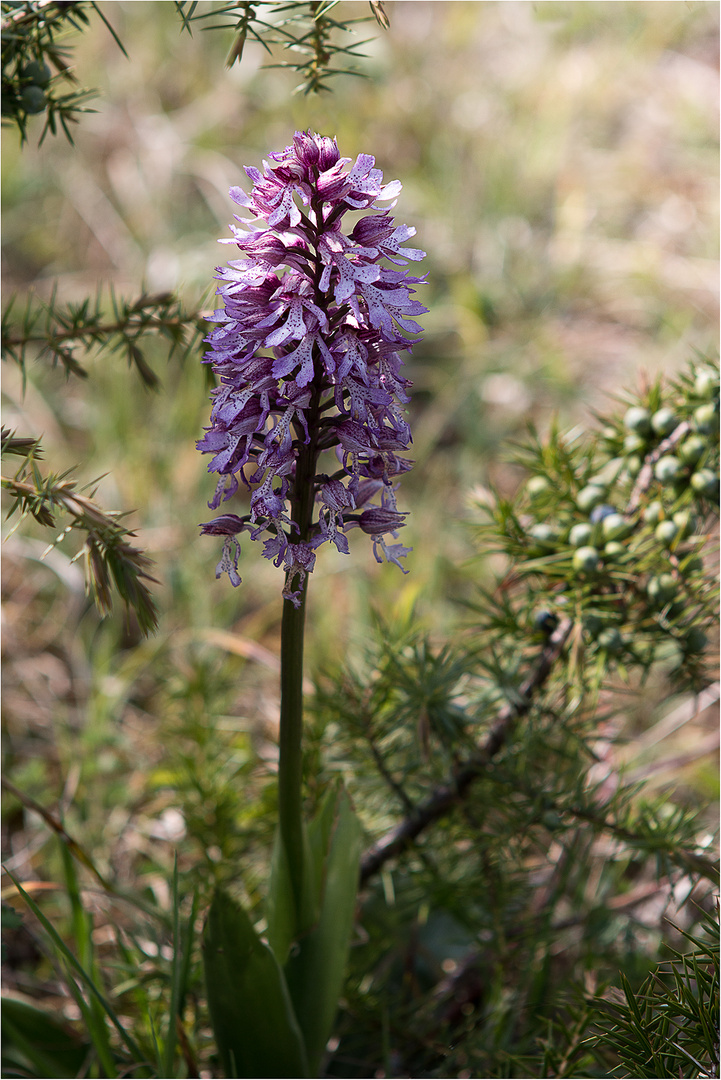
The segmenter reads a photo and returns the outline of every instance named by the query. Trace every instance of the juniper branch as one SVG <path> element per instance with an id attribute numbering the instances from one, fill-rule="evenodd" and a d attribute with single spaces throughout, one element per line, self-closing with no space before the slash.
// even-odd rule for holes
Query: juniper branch
<path id="1" fill-rule="evenodd" d="M 153 390 L 159 386 L 159 379 L 147 362 L 138 342 L 148 334 L 160 335 L 170 342 L 169 356 L 180 347 L 184 358 L 197 343 L 203 333 L 204 319 L 202 312 L 186 310 L 179 299 L 169 292 L 154 294 L 143 293 L 135 300 L 118 299 L 111 287 L 107 304 L 100 289 L 94 299 L 87 298 L 80 303 L 58 304 L 55 291 L 47 303 L 34 295 L 29 296 L 22 316 L 14 317 L 14 297 L 3 312 L 2 329 L 2 358 L 13 361 L 25 372 L 28 350 L 35 349 L 40 358 L 49 358 L 54 365 L 61 364 L 67 373 L 85 379 L 87 371 L 74 354 L 80 349 L 87 353 L 93 347 L 124 352 L 129 365 L 136 368 L 144 384 Z M 113 318 L 107 318 L 106 309 L 109 303 Z"/>
<path id="2" fill-rule="evenodd" d="M 555 663 L 561 655 L 572 629 L 573 622 L 566 618 L 558 626 L 543 649 L 531 671 L 519 690 L 517 699 L 500 710 L 484 741 L 473 755 L 455 768 L 446 782 L 438 786 L 395 827 L 368 849 L 362 858 L 360 879 L 363 884 L 390 859 L 399 854 L 429 826 L 444 816 L 465 797 L 473 782 L 480 777 L 507 742 L 518 719 L 527 714 L 538 692 L 545 684 Z"/>
<path id="3" fill-rule="evenodd" d="M 95 95 L 95 91 L 79 88 L 68 59 L 69 50 L 57 44 L 56 38 L 70 30 L 82 31 L 90 25 L 89 12 L 94 12 L 106 26 L 123 53 L 127 54 L 116 33 L 94 0 L 62 4 L 49 0 L 23 0 L 19 3 L 2 2 L 2 76 L 3 124 L 17 125 L 22 144 L 26 141 L 29 116 L 45 113 L 45 124 L 40 137 L 41 143 L 49 131 L 56 135 L 59 124 L 72 144 L 69 124 L 77 122 L 80 113 L 92 111 L 86 107 L 87 100 Z M 69 93 L 59 93 L 59 87 L 64 81 L 74 85 Z"/>
<path id="4" fill-rule="evenodd" d="M 73 559 L 84 559 L 87 590 L 91 593 L 101 614 L 108 615 L 113 607 L 113 586 L 125 602 L 136 614 L 141 631 L 146 635 L 157 627 L 157 611 L 147 583 L 157 581 L 148 572 L 152 562 L 142 551 L 127 541 L 137 533 L 124 527 L 118 520 L 119 513 L 105 511 L 91 498 L 75 491 L 76 482 L 63 476 L 42 476 L 31 456 L 15 477 L 0 476 L 0 484 L 15 499 L 7 517 L 20 510 L 22 518 L 30 514 L 43 526 L 55 528 L 57 511 L 69 514 L 71 522 L 48 548 L 55 546 L 75 527 L 85 533 L 85 541 Z"/>
<path id="5" fill-rule="evenodd" d="M 39 440 L 28 437 L 19 437 L 8 429 L 2 427 L 0 434 L 3 455 L 7 453 L 24 457 L 43 457 L 43 452 Z"/>
<path id="6" fill-rule="evenodd" d="M 662 440 L 652 453 L 646 456 L 644 463 L 638 475 L 625 512 L 625 517 L 632 517 L 637 511 L 643 496 L 648 490 L 653 478 L 653 467 L 660 458 L 673 450 L 691 430 L 691 426 L 688 421 L 684 420 L 671 433 L 666 439 Z"/>
<path id="7" fill-rule="evenodd" d="M 670 829 L 665 832 L 654 830 L 653 826 L 644 821 L 639 823 L 642 827 L 630 828 L 630 822 L 622 822 L 605 817 L 591 808 L 579 806 L 565 808 L 572 816 L 591 825 L 599 831 L 606 832 L 634 847 L 659 854 L 665 854 L 688 873 L 699 875 L 714 883 L 718 883 L 719 871 L 719 861 L 685 847 L 680 847 L 673 837 Z"/>
<path id="8" fill-rule="evenodd" d="M 358 59 L 365 55 L 357 51 L 370 39 L 343 46 L 336 39 L 337 33 L 352 33 L 352 25 L 373 18 L 386 30 L 389 26 L 388 18 L 380 2 L 372 0 L 370 17 L 336 20 L 329 13 L 337 6 L 338 0 L 311 0 L 307 3 L 296 2 L 279 3 L 274 0 L 254 0 L 227 4 L 213 11 L 197 11 L 198 3 L 176 0 L 175 5 L 185 30 L 192 33 L 191 24 L 199 20 L 220 19 L 203 29 L 233 29 L 235 33 L 226 61 L 228 67 L 241 58 L 247 40 L 254 40 L 270 54 L 275 46 L 307 58 L 295 61 L 284 60 L 266 66 L 289 69 L 301 75 L 304 79 L 294 92 L 313 93 L 328 89 L 326 82 L 331 76 L 344 74 L 359 75 L 364 74 L 352 68 L 335 68 L 331 66 L 334 56 L 343 55 Z M 268 11 L 268 20 L 260 16 L 259 11 Z M 227 16 L 227 24 L 221 20 Z"/>
<path id="9" fill-rule="evenodd" d="M 562 654 L 576 622 L 579 657 L 583 654 L 581 627 L 585 604 L 593 610 L 607 604 L 613 619 L 631 620 L 636 626 L 686 645 L 686 668 L 695 660 L 693 638 L 687 638 L 690 615 L 695 626 L 711 617 L 712 594 L 702 585 L 684 583 L 686 596 L 681 605 L 681 628 L 674 626 L 668 618 L 668 605 L 661 610 L 638 582 L 638 574 L 652 574 L 659 562 L 668 564 L 677 571 L 689 552 L 684 548 L 666 551 L 649 528 L 638 542 L 638 570 L 632 576 L 623 568 L 618 572 L 611 557 L 605 565 L 599 558 L 598 572 L 578 575 L 564 550 L 528 561 L 529 533 L 510 504 L 500 505 L 494 528 L 502 549 L 515 563 L 503 587 L 510 587 L 509 581 L 528 592 L 546 591 L 560 600 L 554 620 L 562 616 L 520 689 L 498 714 L 483 743 L 466 760 L 456 765 L 448 778 L 406 814 L 402 821 L 368 849 L 361 862 L 361 883 L 365 881 L 461 801 L 509 739 L 516 721 L 528 712 Z M 683 844 L 681 849 L 650 819 L 637 828 L 636 821 L 607 819 L 594 808 L 563 805 L 562 810 L 643 849 L 671 857 L 688 872 L 716 879 L 718 864 Z M 656 478 L 654 467 L 660 459 L 685 439 L 693 427 L 689 419 L 683 419 L 667 437 L 649 451 L 634 483 L 630 485 L 623 516 L 633 519 Z M 560 482 L 574 492 L 578 481 L 577 465 L 562 443 L 552 439 L 548 448 L 538 447 L 538 461 L 544 461 L 555 451 L 556 459 L 548 462 L 561 473 Z M 486 619 L 494 635 L 488 644 L 490 653 L 508 630 L 508 610 L 500 620 Z M 611 654 L 596 644 L 595 660 L 597 686 Z M 651 661 L 634 652 L 635 644 L 628 652 L 633 662 L 646 669 Z M 498 660 L 489 666 L 502 682 L 503 671 Z M 692 551 L 704 540 L 702 536 L 688 541 Z M 514 661 L 518 653 L 516 636 L 510 648 Z M 583 476 L 590 457 L 580 464 Z M 573 607 L 571 585 L 576 590 Z"/>

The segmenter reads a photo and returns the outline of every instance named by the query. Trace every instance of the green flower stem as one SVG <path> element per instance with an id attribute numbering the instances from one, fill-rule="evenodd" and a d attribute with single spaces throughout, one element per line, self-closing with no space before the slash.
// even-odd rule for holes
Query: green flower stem
<path id="1" fill-rule="evenodd" d="M 307 579 L 303 587 L 300 607 L 296 608 L 290 599 L 284 600 L 281 633 L 281 689 L 279 783 L 279 822 L 281 841 L 285 850 L 295 905 L 296 914 L 300 911 L 303 883 L 302 777 L 302 750 L 303 704 L 302 697 L 304 633 Z"/>
<path id="2" fill-rule="evenodd" d="M 300 914 L 303 892 L 302 758 L 303 712 L 303 658 L 305 615 L 308 580 L 306 575 L 302 588 L 300 605 L 296 608 L 290 599 L 284 601 L 281 632 L 281 693 L 279 759 L 279 824 L 281 841 L 285 850 L 296 912 Z M 295 478 L 291 500 L 291 518 L 295 525 L 292 532 L 293 542 L 305 542 L 310 534 L 314 505 L 314 483 L 318 454 L 320 391 L 316 388 L 313 393 L 309 416 L 310 442 L 301 448 L 297 458 Z M 286 582 L 290 589 L 295 582 Z"/>

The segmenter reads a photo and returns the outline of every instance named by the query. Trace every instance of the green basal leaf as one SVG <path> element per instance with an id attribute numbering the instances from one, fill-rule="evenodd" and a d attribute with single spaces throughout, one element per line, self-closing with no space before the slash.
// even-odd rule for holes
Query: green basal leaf
<path id="1" fill-rule="evenodd" d="M 203 953 L 208 1003 L 215 1036 L 226 1077 L 285 1077 L 300 1078 L 309 1076 L 305 1048 L 283 973 L 272 951 L 258 936 L 242 907 L 221 890 L 217 890 L 208 913 L 203 936 Z"/>
<path id="2" fill-rule="evenodd" d="M 45 1011 L 13 998 L 3 997 L 2 1002 L 3 1040 L 3 1075 L 8 1075 L 13 1064 L 32 1065 L 33 1075 L 23 1071 L 22 1075 L 49 1076 L 60 1078 L 78 1076 L 85 1067 L 88 1057 L 92 1050 L 91 1046 Z"/>
<path id="3" fill-rule="evenodd" d="M 316 926 L 319 919 L 325 873 L 325 864 L 335 817 L 339 788 L 334 785 L 325 795 L 315 819 L 304 830 L 304 860 L 303 905 L 302 910 L 296 914 L 287 860 L 278 829 L 276 831 L 267 904 L 268 940 L 279 963 L 285 966 L 292 943 Z"/>
<path id="4" fill-rule="evenodd" d="M 317 1074 L 321 1059 L 334 1022 L 343 981 L 353 924 L 358 884 L 361 843 L 361 829 L 345 790 L 327 796 L 319 814 L 309 831 L 309 841 L 315 872 L 322 866 L 322 897 L 316 926 L 299 940 L 297 949 L 290 956 L 285 968 L 288 985 L 305 1042 L 311 1074 Z M 324 846 L 328 853 L 321 861 L 320 855 Z"/>
<path id="5" fill-rule="evenodd" d="M 271 864 L 271 868 L 267 906 L 267 937 L 274 954 L 281 966 L 285 964 L 292 944 L 296 936 L 296 914 L 293 893 L 285 848 L 281 840 L 280 831 L 277 827 Z"/>
<path id="6" fill-rule="evenodd" d="M 315 911 L 313 923 L 317 921 L 320 913 L 326 864 L 331 840 L 338 813 L 338 800 L 342 793 L 341 785 L 333 784 L 326 793 L 316 816 L 308 828 L 308 859 L 309 873 L 313 886 L 312 900 Z"/>

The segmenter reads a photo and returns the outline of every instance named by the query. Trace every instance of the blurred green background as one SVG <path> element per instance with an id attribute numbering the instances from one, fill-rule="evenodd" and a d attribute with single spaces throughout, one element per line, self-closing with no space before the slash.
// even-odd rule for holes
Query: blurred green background
<path id="1" fill-rule="evenodd" d="M 20 150 L 14 133 L 3 133 L 4 265 L 6 294 L 30 287 L 47 296 L 56 281 L 60 298 L 78 299 L 107 282 L 124 295 L 178 288 L 187 303 L 210 306 L 213 269 L 233 251 L 217 244 L 233 214 L 227 188 L 246 179 L 241 167 L 288 143 L 296 127 L 337 135 L 342 154 L 373 153 L 386 178 L 404 182 L 395 217 L 418 227 L 417 243 L 427 250 L 426 335 L 410 363 L 415 470 L 404 480 L 400 503 L 413 511 L 403 541 L 413 544 L 412 573 L 404 581 L 393 567 L 376 568 L 366 544 L 356 538 L 351 559 L 323 552 L 310 602 L 313 626 L 333 623 L 328 641 L 343 642 L 348 619 L 361 617 L 365 599 L 412 598 L 436 624 L 470 547 L 464 522 L 466 493 L 492 473 L 496 482 L 512 484 L 497 459 L 501 441 L 559 413 L 563 424 L 575 423 L 645 371 L 673 370 L 697 350 L 713 348 L 717 321 L 717 3 L 390 3 L 387 34 L 373 20 L 355 27 L 358 38 L 372 37 L 358 66 L 369 78 L 337 77 L 334 92 L 314 98 L 291 94 L 298 76 L 262 67 L 267 55 L 250 42 L 238 67 L 223 67 L 232 34 L 195 25 L 193 36 L 181 33 L 172 3 L 111 3 L 103 8 L 130 55 L 126 59 L 101 23 L 73 39 L 79 79 L 100 93 L 77 129 L 75 150 L 61 136 Z M 155 365 L 164 385 L 160 395 L 147 395 L 114 357 L 101 355 L 87 385 L 65 384 L 61 374 L 34 369 L 24 400 L 13 372 L 6 372 L 8 423 L 43 437 L 63 464 L 81 463 L 87 481 L 105 473 L 97 494 L 107 507 L 136 510 L 141 542 L 160 563 L 160 603 L 181 624 L 220 625 L 277 600 L 278 573 L 245 543 L 245 586 L 235 594 L 213 578 L 217 543 L 196 533 L 214 485 L 194 447 L 209 408 L 199 365 Z M 367 4 L 342 3 L 341 12 L 366 17 Z M 334 612 L 321 599 L 328 577 Z"/>
<path id="2" fill-rule="evenodd" d="M 101 3 L 130 57 L 125 58 L 100 20 L 68 39 L 79 82 L 99 89 L 70 146 L 61 135 L 37 145 L 43 118 L 31 122 L 29 144 L 21 150 L 16 131 L 2 131 L 3 269 L 5 292 L 77 300 L 111 284 L 122 296 L 177 289 L 189 307 L 212 310 L 213 268 L 233 253 L 219 244 L 235 209 L 226 192 L 270 151 L 284 147 L 300 127 L 336 136 L 343 156 L 372 153 L 386 178 L 404 183 L 394 217 L 417 228 L 416 244 L 426 250 L 425 336 L 409 360 L 415 469 L 403 478 L 398 506 L 411 512 L 402 540 L 413 547 L 408 574 L 375 564 L 367 538 L 352 533 L 350 558 L 323 548 L 309 587 L 308 669 L 353 652 L 366 634 L 374 608 L 399 621 L 411 612 L 441 638 L 460 623 L 458 604 L 490 567 L 476 556 L 470 494 L 490 481 L 510 493 L 521 476 L 506 460 L 509 440 L 521 439 L 530 420 L 543 431 L 555 415 L 563 427 L 591 423 L 591 410 L 610 408 L 616 395 L 716 347 L 718 316 L 718 4 L 702 2 L 386 2 L 391 28 L 385 33 L 373 20 L 355 27 L 367 58 L 357 63 L 368 78 L 337 77 L 334 92 L 314 99 L 292 93 L 297 75 L 262 68 L 268 57 L 248 42 L 240 66 L 224 67 L 233 32 L 201 29 L 182 34 L 173 3 Z M 147 351 L 163 387 L 149 393 L 120 358 L 103 351 L 88 358 L 90 379 L 80 383 L 41 363 L 4 371 L 4 423 L 23 435 L 42 436 L 49 468 L 74 468 L 105 508 L 128 511 L 139 543 L 155 561 L 161 621 L 157 636 L 143 643 L 120 611 L 102 623 L 85 597 L 72 534 L 41 563 L 50 536 L 27 524 L 5 544 L 5 771 L 26 794 L 61 800 L 68 828 L 93 851 L 100 867 L 168 902 L 166 874 L 178 843 L 182 871 L 232 856 L 242 837 L 247 860 L 264 851 L 273 824 L 268 805 L 277 718 L 281 574 L 245 539 L 239 590 L 213 577 L 220 544 L 197 533 L 215 485 L 194 445 L 210 413 L 204 372 L 195 355 L 181 365 L 160 345 Z M 48 830 L 9 798 L 3 820 L 8 864 L 25 879 L 54 874 Z M 343 2 L 340 15 L 368 16 L 367 4 Z"/>

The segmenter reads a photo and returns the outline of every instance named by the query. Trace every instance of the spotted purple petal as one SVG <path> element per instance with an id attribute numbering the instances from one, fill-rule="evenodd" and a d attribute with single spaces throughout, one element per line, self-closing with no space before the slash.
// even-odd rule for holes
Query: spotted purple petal
<path id="1" fill-rule="evenodd" d="M 410 549 L 384 540 L 403 526 L 405 515 L 396 509 L 395 478 L 412 466 L 402 455 L 412 438 L 403 410 L 410 382 L 402 373 L 402 353 L 409 351 L 421 328 L 414 319 L 428 310 L 412 295 L 425 280 L 398 268 L 424 258 L 422 250 L 403 246 L 417 231 L 409 225 L 395 225 L 386 205 L 402 191 L 398 180 L 385 185 L 372 155 L 341 158 L 335 139 L 310 132 L 296 132 L 289 147 L 269 154 L 263 168 L 245 167 L 252 190 L 231 187 L 230 198 L 246 212 L 222 243 L 236 244 L 240 257 L 217 269 L 219 303 L 203 362 L 211 364 L 217 379 L 209 425 L 197 449 L 212 456 L 208 468 L 219 476 L 211 508 L 238 497 L 242 487 L 248 494 L 245 513 L 223 513 L 201 526 L 202 533 L 225 538 L 216 576 L 227 573 L 233 585 L 238 585 L 239 533 L 263 540 L 263 555 L 286 571 L 284 596 L 299 606 L 306 576 L 313 571 L 318 547 L 327 542 L 348 553 L 347 529 L 358 527 L 372 538 L 375 558 L 398 564 Z M 352 211 L 355 222 L 344 232 L 343 218 Z"/>

